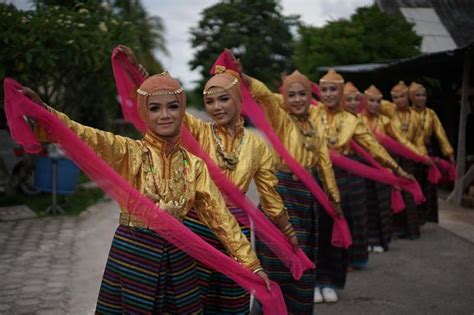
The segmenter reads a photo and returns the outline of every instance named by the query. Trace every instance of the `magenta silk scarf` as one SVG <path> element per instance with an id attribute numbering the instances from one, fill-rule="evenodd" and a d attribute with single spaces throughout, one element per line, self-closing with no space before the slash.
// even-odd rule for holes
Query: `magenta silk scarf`
<path id="1" fill-rule="evenodd" d="M 44 129 L 52 141 L 59 144 L 74 162 L 109 195 L 113 198 L 130 213 L 139 217 L 142 221 L 168 241 L 191 256 L 232 279 L 248 291 L 255 295 L 262 304 L 266 314 L 286 314 L 286 308 L 279 285 L 272 281 L 272 292 L 268 291 L 262 279 L 239 263 L 215 249 L 189 230 L 176 219 L 140 193 L 118 174 L 104 161 L 99 157 L 60 120 L 48 111 L 32 101 L 21 93 L 22 86 L 14 80 L 8 78 L 4 79 L 5 102 L 5 110 L 12 137 L 30 153 L 38 153 L 42 147 L 23 117 L 31 117 Z"/>
<path id="2" fill-rule="evenodd" d="M 379 164 L 371 155 L 358 145 L 355 141 L 351 140 L 351 148 L 362 157 L 378 171 L 383 173 L 383 177 L 384 177 L 388 180 L 382 183 L 390 184 L 395 187 L 398 187 L 410 193 L 413 197 L 416 204 L 422 204 L 425 200 L 421 188 L 419 184 L 416 180 L 412 181 L 405 179 L 401 178 L 397 176 L 387 169 Z M 400 190 L 396 188 L 392 188 L 391 199 L 391 203 L 392 209 L 394 213 L 398 213 L 405 208 L 405 204 L 401 195 Z M 367 177 L 372 180 L 376 181 L 376 179 Z M 366 175 L 371 176 L 368 172 Z"/>
<path id="3" fill-rule="evenodd" d="M 347 248 L 352 244 L 352 240 L 346 220 L 344 218 L 337 215 L 327 196 L 315 180 L 290 154 L 283 145 L 267 120 L 263 111 L 258 103 L 252 97 L 245 81 L 241 78 L 242 112 L 251 120 L 256 127 L 264 133 L 272 145 L 274 149 L 282 158 L 295 175 L 304 183 L 334 221 L 331 244 L 334 246 Z M 237 72 L 242 76 L 231 56 L 228 52 L 224 51 L 218 58 L 211 69 L 211 74 L 214 74 L 216 66 L 223 66 L 227 69 Z"/>
<path id="4" fill-rule="evenodd" d="M 204 151 L 188 129 L 183 124 L 181 133 L 183 146 L 195 155 L 203 159 L 207 166 L 210 174 L 212 178 L 221 191 L 223 191 L 231 201 L 246 213 L 252 220 L 254 224 L 253 229 L 258 237 L 272 250 L 292 273 L 295 279 L 300 279 L 305 270 L 316 267 L 299 247 L 295 252 L 293 247 L 287 238 L 281 232 L 225 175 L 208 154 Z M 146 127 L 138 114 L 136 99 L 133 94 L 144 79 L 138 71 L 118 49 L 115 49 L 112 55 L 112 65 L 117 88 L 120 96 L 124 117 L 143 133 L 146 131 Z M 240 223 L 250 227 L 249 221 L 247 216 L 237 216 Z"/>
<path id="5" fill-rule="evenodd" d="M 401 156 L 407 159 L 415 161 L 419 163 L 426 163 L 427 158 L 414 152 L 390 137 L 377 131 L 373 130 L 374 133 L 381 144 L 388 150 L 393 153 Z M 428 179 L 431 183 L 435 184 L 439 182 L 441 178 L 441 174 L 438 168 L 434 162 L 429 168 Z"/>

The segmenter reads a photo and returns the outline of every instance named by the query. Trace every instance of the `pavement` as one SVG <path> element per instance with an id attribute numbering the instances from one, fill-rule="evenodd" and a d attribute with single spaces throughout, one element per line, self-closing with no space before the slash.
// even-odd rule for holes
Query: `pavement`
<path id="1" fill-rule="evenodd" d="M 117 226 L 119 210 L 114 201 L 103 201 L 91 207 L 79 217 L 51 217 L 4 222 L 0 222 L 0 314 L 93 314 L 103 271 L 114 231 Z M 428 224 L 423 227 L 422 239 L 414 241 L 400 240 L 392 242 L 389 253 L 371 254 L 368 269 L 350 273 L 345 290 L 339 293 L 340 303 L 315 305 L 315 314 L 332 314 L 336 313 L 353 314 L 474 314 L 474 210 L 457 207 L 440 199 L 440 225 Z M 251 190 L 251 195 L 255 200 L 256 194 Z"/>

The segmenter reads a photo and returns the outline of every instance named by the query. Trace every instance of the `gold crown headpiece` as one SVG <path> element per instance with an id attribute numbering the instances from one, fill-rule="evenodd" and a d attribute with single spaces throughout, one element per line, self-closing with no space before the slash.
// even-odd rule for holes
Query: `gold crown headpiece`
<path id="1" fill-rule="evenodd" d="M 139 94 L 143 96 L 148 96 L 167 95 L 177 95 L 183 93 L 184 89 L 180 86 L 178 89 L 174 90 L 157 90 L 152 92 L 148 92 L 140 89 L 141 88 L 137 89 L 137 94 Z M 156 75 L 158 76 L 170 76 L 168 71 L 164 71 L 164 72 Z"/>

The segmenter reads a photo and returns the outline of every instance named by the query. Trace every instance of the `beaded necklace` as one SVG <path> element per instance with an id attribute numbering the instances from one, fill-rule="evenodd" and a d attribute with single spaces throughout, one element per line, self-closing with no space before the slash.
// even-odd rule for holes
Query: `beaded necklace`
<path id="1" fill-rule="evenodd" d="M 303 134 L 304 140 L 304 148 L 309 151 L 313 151 L 316 147 L 316 137 L 317 133 L 315 129 L 310 120 L 306 120 L 307 125 L 306 129 L 302 121 L 297 117 L 293 115 L 290 115 L 299 131 L 302 136 Z"/>
<path id="2" fill-rule="evenodd" d="M 146 194 L 155 201 L 160 208 L 165 210 L 176 218 L 180 218 L 181 214 L 187 203 L 188 182 L 187 173 L 188 175 L 187 167 L 188 163 L 184 149 L 179 148 L 182 158 L 181 169 L 174 169 L 174 174 L 168 179 L 164 179 L 164 190 L 163 195 L 160 191 L 155 177 L 158 176 L 158 170 L 153 163 L 151 154 L 151 150 L 147 149 L 147 157 L 149 164 L 149 170 L 144 172 L 151 174 L 153 189 L 149 187 L 145 187 Z M 172 198 L 166 202 L 164 196 L 171 194 Z M 182 189 L 178 188 L 182 187 Z"/>
<path id="3" fill-rule="evenodd" d="M 402 116 L 401 118 L 400 112 L 401 111 L 397 110 L 397 115 L 400 121 L 401 125 L 401 131 L 407 133 L 409 129 L 411 118 L 411 114 L 409 110 L 408 112 L 408 119 L 407 121 L 403 121 Z"/>
<path id="4" fill-rule="evenodd" d="M 328 116 L 326 111 L 324 111 L 324 113 L 321 118 L 321 121 L 324 128 L 327 140 L 329 147 L 333 147 L 338 143 L 339 139 L 339 134 L 343 127 L 343 119 L 340 119 L 338 124 L 337 124 L 335 129 L 335 133 L 331 133 L 330 130 L 330 125 L 328 120 Z"/>
<path id="5" fill-rule="evenodd" d="M 217 147 L 216 150 L 216 154 L 219 166 L 223 169 L 235 170 L 239 161 L 239 157 L 243 142 L 244 131 L 240 133 L 239 138 L 238 146 L 234 152 L 227 152 L 224 148 L 221 137 L 219 136 L 216 124 L 213 122 L 211 125 L 212 134 Z"/>

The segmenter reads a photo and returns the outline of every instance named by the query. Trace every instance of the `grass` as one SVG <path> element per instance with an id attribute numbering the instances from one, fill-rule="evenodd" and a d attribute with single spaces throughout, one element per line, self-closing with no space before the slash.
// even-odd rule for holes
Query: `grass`
<path id="1" fill-rule="evenodd" d="M 86 189 L 78 187 L 75 193 L 67 196 L 58 195 L 58 205 L 64 210 L 66 215 L 71 215 L 75 216 L 79 214 L 90 206 L 96 203 L 103 198 L 104 194 L 102 190 L 98 188 L 94 188 Z M 29 196 L 21 194 L 17 194 L 9 196 L 4 195 L 0 195 L 0 207 L 3 207 L 23 204 L 27 206 L 40 216 L 45 216 L 44 212 L 52 202 L 52 197 L 50 193 L 41 193 L 37 195 Z M 80 184 L 90 180 L 81 172 L 78 182 Z"/>

